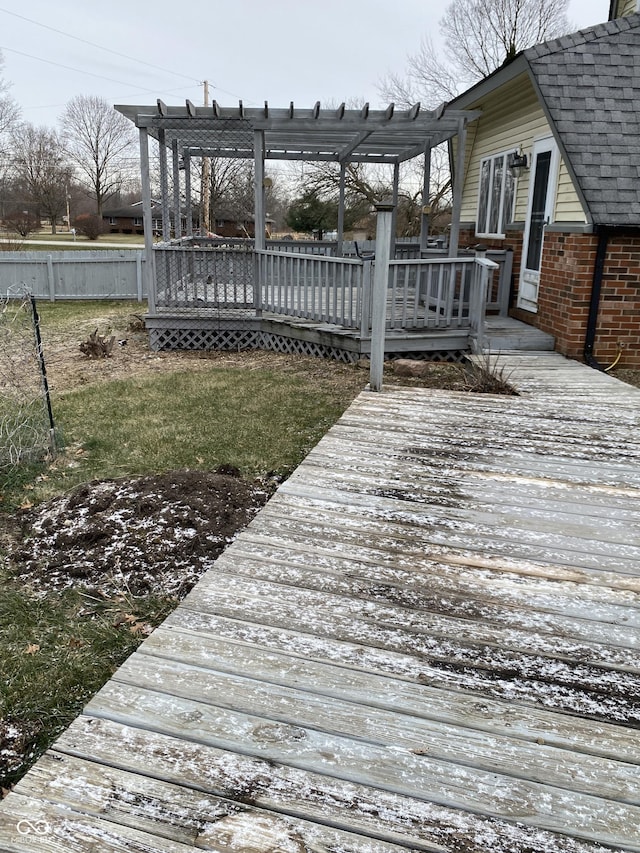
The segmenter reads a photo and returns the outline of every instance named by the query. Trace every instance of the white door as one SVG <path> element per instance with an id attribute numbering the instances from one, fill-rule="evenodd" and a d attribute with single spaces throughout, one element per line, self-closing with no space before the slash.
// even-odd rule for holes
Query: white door
<path id="1" fill-rule="evenodd" d="M 528 205 L 524 236 L 517 306 L 536 313 L 538 305 L 538 295 L 545 225 L 552 220 L 555 200 L 559 161 L 559 152 L 552 137 L 534 142 L 532 153 Z"/>

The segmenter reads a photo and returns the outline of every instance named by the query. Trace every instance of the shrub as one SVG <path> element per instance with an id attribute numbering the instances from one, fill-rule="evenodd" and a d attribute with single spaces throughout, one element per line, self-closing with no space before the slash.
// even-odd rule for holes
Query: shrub
<path id="1" fill-rule="evenodd" d="M 514 396 L 519 396 L 519 391 L 509 382 L 510 374 L 505 374 L 505 365 L 499 365 L 497 355 L 492 359 L 491 355 L 487 353 L 471 359 L 465 363 L 463 386 L 461 390 L 478 393 L 500 394 Z"/>
<path id="2" fill-rule="evenodd" d="M 22 211 L 14 211 L 6 216 L 4 221 L 6 226 L 10 231 L 14 232 L 24 238 L 28 237 L 32 233 L 40 228 L 40 222 L 38 218 L 28 212 Z"/>
<path id="3" fill-rule="evenodd" d="M 90 240 L 97 240 L 100 235 L 106 232 L 106 226 L 102 218 L 94 214 L 80 214 L 74 220 L 73 225 L 78 233 L 86 237 Z"/>

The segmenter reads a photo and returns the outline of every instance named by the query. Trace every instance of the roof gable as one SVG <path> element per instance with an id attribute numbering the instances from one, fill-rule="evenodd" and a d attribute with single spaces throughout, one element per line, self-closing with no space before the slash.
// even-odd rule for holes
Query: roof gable
<path id="1" fill-rule="evenodd" d="M 477 105 L 488 93 L 497 91 L 523 72 L 528 72 L 592 223 L 619 226 L 640 225 L 640 13 L 620 18 L 528 48 L 508 63 L 452 101 L 451 106 L 464 109 Z"/>
<path id="2" fill-rule="evenodd" d="M 619 19 L 527 49 L 524 53 L 548 116 L 557 134 L 594 223 L 613 225 L 640 225 L 640 32 L 640 13 Z"/>

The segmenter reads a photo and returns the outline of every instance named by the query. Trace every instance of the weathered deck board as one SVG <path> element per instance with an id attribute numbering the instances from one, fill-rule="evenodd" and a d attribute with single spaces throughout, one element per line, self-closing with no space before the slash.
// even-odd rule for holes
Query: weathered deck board
<path id="1" fill-rule="evenodd" d="M 514 769 L 526 765 L 532 781 L 580 792 L 640 805 L 640 791 L 637 784 L 638 767 L 634 764 L 575 754 L 570 767 L 566 765 L 564 750 L 534 741 L 524 741 L 504 734 L 492 736 L 474 729 L 427 720 L 404 709 L 402 714 L 376 706 L 377 713 L 369 718 L 363 731 L 360 709 L 372 704 L 364 695 L 355 703 L 293 687 L 283 687 L 254 678 L 219 672 L 216 667 L 206 668 L 193 666 L 184 660 L 178 661 L 153 659 L 140 655 L 121 668 L 115 680 L 136 690 L 167 693 L 172 696 L 231 711 L 231 719 L 246 715 L 263 717 L 287 726 L 295 727 L 296 741 L 300 727 L 337 735 L 418 755 L 507 775 L 514 775 Z"/>
<path id="2" fill-rule="evenodd" d="M 358 669 L 356 655 L 332 662 L 315 660 L 309 646 L 298 648 L 294 641 L 305 642 L 299 634 L 264 629 L 260 633 L 253 631 L 244 643 L 239 637 L 244 635 L 244 626 L 226 619 L 208 623 L 209 631 L 192 631 L 185 627 L 175 631 L 169 626 L 160 628 L 145 646 L 145 654 L 173 662 L 212 668 L 218 671 L 297 689 L 303 682 L 308 692 L 422 717 L 426 719 L 531 742 L 546 744 L 626 762 L 640 763 L 640 741 L 636 733 L 623 727 L 571 717 L 539 709 L 516 701 L 502 702 L 486 698 L 480 703 L 473 696 L 459 691 L 452 703 L 450 694 L 402 677 L 402 673 L 376 673 L 374 655 L 369 655 L 362 663 L 367 669 Z M 119 672 L 117 677 L 129 678 L 127 669 Z"/>
<path id="3" fill-rule="evenodd" d="M 640 392 L 553 354 L 500 355 L 523 396 L 506 397 L 400 389 L 363 393 L 177 609 L 121 668 L 0 807 L 1 851 L 233 851 L 392 853 L 402 850 L 496 853 L 597 853 L 640 850 Z M 20 820 L 48 830 L 41 836 L 19 833 Z"/>
<path id="4" fill-rule="evenodd" d="M 80 717 L 62 737 L 60 743 L 65 753 L 54 753 L 55 758 L 63 761 L 71 755 L 138 773 L 220 796 L 241 804 L 245 802 L 271 810 L 277 814 L 287 814 L 342 828 L 347 827 L 373 838 L 390 838 L 405 844 L 412 850 L 453 849 L 452 843 L 480 853 L 512 853 L 517 850 L 557 850 L 569 853 L 602 853 L 601 847 L 514 822 L 497 820 L 463 811 L 451 809 L 424 800 L 408 798 L 387 791 L 304 771 L 282 764 L 272 764 L 259 758 L 220 750 L 197 743 L 118 724 L 111 721 Z M 285 839 L 280 839 L 281 846 L 273 850 L 288 850 Z"/>

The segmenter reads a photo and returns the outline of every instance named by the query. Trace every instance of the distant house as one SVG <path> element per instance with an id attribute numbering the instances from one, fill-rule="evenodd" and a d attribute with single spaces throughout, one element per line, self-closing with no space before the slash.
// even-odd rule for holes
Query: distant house
<path id="1" fill-rule="evenodd" d="M 232 238 L 255 238 L 255 222 L 253 213 L 239 216 L 223 209 L 214 211 L 213 229 L 218 236 Z M 267 216 L 265 219 L 266 227 L 266 236 L 270 239 L 272 229 L 275 222 Z"/>
<path id="2" fill-rule="evenodd" d="M 609 22 L 529 48 L 449 103 L 452 109 L 480 109 L 483 114 L 469 125 L 465 146 L 466 161 L 463 179 L 461 242 L 513 249 L 515 270 L 511 314 L 555 336 L 557 349 L 568 356 L 609 365 L 621 354 L 620 364 L 640 366 L 640 16 L 636 0 L 612 0 Z"/>
<path id="3" fill-rule="evenodd" d="M 125 206 L 104 210 L 102 217 L 109 233 L 140 234 L 144 233 L 142 202 L 136 202 Z M 227 211 L 214 212 L 213 232 L 216 236 L 232 238 L 255 238 L 255 227 L 253 213 L 240 217 Z M 159 203 L 153 203 L 152 208 L 153 232 L 156 236 L 162 233 L 162 211 Z M 182 236 L 186 235 L 187 218 L 184 212 L 181 217 Z M 271 229 L 275 220 L 266 217 L 267 237 L 271 237 Z M 199 224 L 194 215 L 193 230 L 197 231 Z"/>
<path id="4" fill-rule="evenodd" d="M 129 205 L 103 210 L 102 217 L 107 229 L 111 233 L 136 234 L 142 235 L 144 232 L 142 202 L 136 202 Z M 154 222 L 153 227 L 154 232 L 161 230 L 161 212 L 159 204 L 155 204 L 152 209 Z"/>

